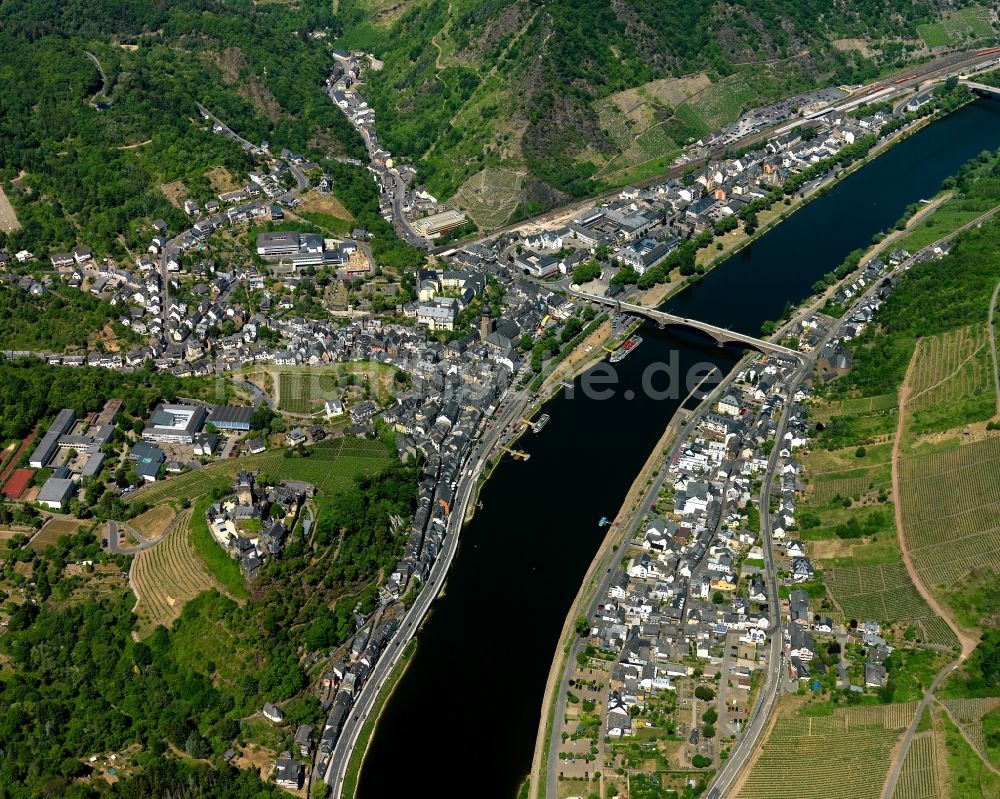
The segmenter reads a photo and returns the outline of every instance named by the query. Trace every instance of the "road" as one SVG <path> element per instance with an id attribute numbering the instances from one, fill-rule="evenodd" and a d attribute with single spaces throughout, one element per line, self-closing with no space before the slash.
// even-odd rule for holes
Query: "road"
<path id="1" fill-rule="evenodd" d="M 487 428 L 480 444 L 474 447 L 467 462 L 463 466 L 454 508 L 449 517 L 443 547 L 432 567 L 427 584 L 423 587 L 399 628 L 376 663 L 355 702 L 343 726 L 327 765 L 323 780 L 331 787 L 333 799 L 339 799 L 348 765 L 362 728 L 381 690 L 409 641 L 414 637 L 443 585 L 459 544 L 461 530 L 481 472 L 499 443 L 503 433 L 508 425 L 517 424 L 528 400 L 526 393 L 517 390 L 507 393 L 503 401 L 505 410 L 491 422 L 493 428 Z"/>
<path id="2" fill-rule="evenodd" d="M 620 189 L 616 188 L 495 229 L 484 235 L 458 241 L 442 247 L 432 248 L 431 252 L 436 255 L 475 244 L 488 242 L 504 233 L 538 227 L 577 211 L 582 212 L 596 205 L 619 197 Z M 632 183 L 637 188 L 652 186 L 672 178 L 680 178 L 690 170 L 699 168 L 711 160 L 717 160 L 738 149 L 744 149 L 765 142 L 777 134 L 808 122 L 805 118 L 767 127 L 734 143 L 710 151 L 704 157 L 696 158 L 652 177 Z M 953 74 L 957 75 L 966 68 L 976 66 L 984 61 L 984 57 L 976 55 L 977 50 L 964 53 L 951 54 L 928 64 L 915 66 L 905 72 L 913 77 L 891 84 L 892 94 L 878 98 L 876 102 L 885 101 L 914 89 L 930 79 L 943 79 Z M 872 85 L 867 85 L 828 107 L 830 111 L 854 104 L 868 93 Z"/>
<path id="3" fill-rule="evenodd" d="M 118 522 L 113 520 L 108 520 L 108 550 L 114 554 L 134 555 L 154 545 L 156 541 L 146 539 L 139 534 L 130 526 L 126 523 L 122 523 L 122 527 L 135 538 L 138 543 L 136 547 L 124 548 L 120 546 L 119 537 Z"/>
<path id="4" fill-rule="evenodd" d="M 1000 368 L 998 368 L 998 361 L 996 341 L 996 333 L 994 320 L 997 297 L 1000 292 L 1000 283 L 998 283 L 993 292 L 990 303 L 988 331 L 990 336 L 990 340 L 993 369 L 994 386 L 997 405 L 997 413 L 1000 414 Z"/>
<path id="5" fill-rule="evenodd" d="M 730 384 L 728 380 L 720 383 L 702 402 L 697 409 L 685 422 L 675 437 L 656 477 L 633 506 L 637 511 L 614 539 L 606 539 L 603 550 L 595 558 L 598 565 L 594 573 L 601 575 L 588 603 L 583 608 L 576 605 L 570 610 L 570 619 L 583 615 L 589 619 L 593 618 L 599 604 L 605 600 L 616 571 L 613 567 L 630 540 L 634 537 L 640 523 L 646 516 L 642 511 L 656 500 L 668 475 L 667 465 L 678 455 L 680 449 L 694 431 L 702 415 Z M 558 784 L 558 751 L 561 739 L 553 728 L 548 744 L 545 790 L 542 796 L 556 796 Z M 566 658 L 563 670 L 556 688 L 556 703 L 553 718 L 559 719 L 565 710 L 565 697 L 569 687 L 578 639 L 573 639 L 573 647 Z M 542 728 L 546 725 L 547 706 L 543 710 Z M 533 775 L 540 771 L 537 761 L 533 768 Z M 531 782 L 532 786 L 538 785 L 538 781 L 533 778 Z"/>

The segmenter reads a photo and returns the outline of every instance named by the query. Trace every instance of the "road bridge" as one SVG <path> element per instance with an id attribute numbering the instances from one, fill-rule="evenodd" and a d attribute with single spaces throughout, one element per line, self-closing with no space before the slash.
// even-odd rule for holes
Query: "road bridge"
<path id="1" fill-rule="evenodd" d="M 992 86 L 969 80 L 960 80 L 961 83 L 965 85 L 971 90 L 979 94 L 986 95 L 996 98 L 1000 98 L 1000 87 Z"/>
<path id="2" fill-rule="evenodd" d="M 801 359 L 801 353 L 773 342 L 693 319 L 686 318 L 656 309 L 616 300 L 612 298 L 571 290 L 571 294 L 583 299 L 608 306 L 620 312 L 641 316 L 655 322 L 661 326 L 681 326 L 701 331 L 713 338 L 720 346 L 730 342 L 743 344 L 766 354 L 783 355 L 797 360 Z"/>

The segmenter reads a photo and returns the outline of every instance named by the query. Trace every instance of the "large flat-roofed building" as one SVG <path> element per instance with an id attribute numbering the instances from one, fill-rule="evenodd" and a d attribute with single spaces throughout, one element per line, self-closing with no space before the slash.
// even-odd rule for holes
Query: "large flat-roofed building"
<path id="1" fill-rule="evenodd" d="M 75 422 L 75 412 L 71 409 L 62 409 L 56 416 L 52 424 L 35 449 L 29 459 L 29 465 L 34 468 L 43 468 L 51 459 L 57 450 L 60 438 L 70 430 Z"/>
<path id="2" fill-rule="evenodd" d="M 271 233 L 262 233 L 257 236 L 256 243 L 257 254 L 264 258 L 281 258 L 295 255 L 318 254 L 323 252 L 324 246 L 323 238 L 317 234 L 302 233 L 294 231 Z"/>
<path id="3" fill-rule="evenodd" d="M 64 501 L 69 499 L 75 495 L 76 487 L 72 479 L 51 477 L 47 480 L 38 493 L 36 501 L 41 504 L 53 509 L 60 509 Z"/>
<path id="4" fill-rule="evenodd" d="M 214 407 L 208 417 L 207 422 L 222 430 L 249 431 L 252 417 L 255 409 L 248 406 L 239 406 L 221 405 Z"/>
<path id="5" fill-rule="evenodd" d="M 165 443 L 193 443 L 195 435 L 200 431 L 207 415 L 206 408 L 195 405 L 159 404 L 153 413 L 146 428 L 142 431 L 142 438 L 147 441 Z"/>
<path id="6" fill-rule="evenodd" d="M 413 228 L 421 235 L 427 237 L 435 236 L 453 229 L 465 223 L 466 219 L 465 215 L 457 210 L 450 209 L 416 220 L 413 224 Z"/>

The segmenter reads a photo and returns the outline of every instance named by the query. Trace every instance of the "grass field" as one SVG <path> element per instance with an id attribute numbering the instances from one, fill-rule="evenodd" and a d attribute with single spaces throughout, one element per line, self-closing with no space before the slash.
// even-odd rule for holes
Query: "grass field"
<path id="1" fill-rule="evenodd" d="M 952 198 L 943 203 L 930 217 L 898 240 L 895 245 L 911 253 L 916 252 L 981 215 L 988 208 L 971 208 L 968 200 Z"/>
<path id="2" fill-rule="evenodd" d="M 231 557 L 216 541 L 209 530 L 205 514 L 210 504 L 210 497 L 203 497 L 194 504 L 189 518 L 187 539 L 193 547 L 193 551 L 203 564 L 208 573 L 232 596 L 239 599 L 245 599 L 249 595 L 246 584 L 246 580 L 237 561 Z"/>
<path id="3" fill-rule="evenodd" d="M 893 799 L 937 799 L 940 793 L 937 783 L 935 763 L 934 739 L 930 731 L 918 735 L 912 739 L 898 779 Z"/>
<path id="4" fill-rule="evenodd" d="M 900 464 L 901 474 L 900 499 L 905 533 L 915 566 L 928 586 L 941 588 L 953 585 L 975 568 L 989 568 L 995 573 L 1000 570 L 1000 484 L 997 478 L 1000 465 L 1000 439 L 993 437 L 932 454 L 905 459 Z"/>
<path id="5" fill-rule="evenodd" d="M 918 593 L 902 561 L 891 563 L 830 570 L 824 573 L 824 581 L 829 591 L 843 611 L 846 617 L 860 620 L 871 619 L 884 623 L 911 621 L 919 623 L 923 629 L 927 642 L 950 646 L 958 644 L 955 636 Z"/>
<path id="6" fill-rule="evenodd" d="M 240 469 L 259 470 L 264 478 L 306 480 L 315 484 L 320 492 L 334 493 L 351 485 L 355 476 L 375 473 L 390 461 L 390 454 L 382 442 L 350 437 L 342 437 L 321 442 L 307 449 L 310 453 L 309 457 L 284 458 L 284 450 L 271 450 L 260 454 L 214 462 L 202 468 L 165 481 L 155 483 L 130 495 L 129 502 L 141 500 L 151 505 L 164 503 L 182 504 L 210 492 L 215 488 L 229 486 Z"/>
<path id="7" fill-rule="evenodd" d="M 191 540 L 190 511 L 186 511 L 184 517 L 154 546 L 137 554 L 131 568 L 131 575 L 138 597 L 135 612 L 138 618 L 138 630 L 143 638 L 158 625 L 169 627 L 180 614 L 185 603 L 204 590 L 219 586 L 197 554 Z"/>
<path id="8" fill-rule="evenodd" d="M 55 544 L 60 536 L 74 535 L 82 529 L 89 528 L 93 523 L 74 519 L 50 519 L 30 541 L 29 548 L 39 552 L 43 551 L 48 546 Z"/>
<path id="9" fill-rule="evenodd" d="M 831 715 L 823 717 L 805 717 L 788 714 L 779 716 L 737 797 L 744 799 L 877 799 L 890 764 L 890 755 L 900 733 L 910 723 L 916 710 L 916 702 L 902 704 L 834 710 Z"/>
<path id="10" fill-rule="evenodd" d="M 176 515 L 173 509 L 168 505 L 159 505 L 130 520 L 129 524 L 138 534 L 147 539 L 156 539 L 163 535 Z"/>

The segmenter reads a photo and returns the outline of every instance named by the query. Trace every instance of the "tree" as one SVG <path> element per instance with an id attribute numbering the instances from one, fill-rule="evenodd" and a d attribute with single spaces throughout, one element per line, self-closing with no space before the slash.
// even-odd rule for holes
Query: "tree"
<path id="1" fill-rule="evenodd" d="M 711 687 L 704 685 L 698 685 L 695 690 L 695 697 L 703 701 L 712 701 L 715 697 L 715 692 Z"/>
<path id="2" fill-rule="evenodd" d="M 855 452 L 855 458 L 864 458 L 867 454 L 865 446 L 859 446 Z"/>
<path id="3" fill-rule="evenodd" d="M 702 720 L 708 724 L 713 724 L 717 721 L 718 717 L 718 713 L 715 707 L 710 706 L 702 715 Z"/>
<path id="4" fill-rule="evenodd" d="M 715 737 L 716 733 L 715 727 L 711 724 L 706 724 L 703 729 L 703 737 L 706 739 L 711 739 Z"/>

